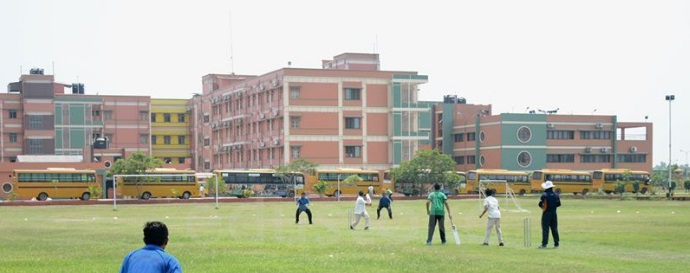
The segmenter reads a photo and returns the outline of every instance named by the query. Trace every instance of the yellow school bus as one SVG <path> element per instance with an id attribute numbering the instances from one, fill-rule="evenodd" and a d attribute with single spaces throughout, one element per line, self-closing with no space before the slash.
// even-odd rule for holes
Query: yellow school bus
<path id="1" fill-rule="evenodd" d="M 14 192 L 19 199 L 25 199 L 35 198 L 42 201 L 49 199 L 64 198 L 74 199 L 89 200 L 91 196 L 89 186 L 101 186 L 101 177 L 97 175 L 95 170 L 79 170 L 72 168 L 48 168 L 46 169 L 30 169 L 14 170 L 12 177 L 12 184 L 3 185 L 3 190 L 8 193 Z"/>
<path id="2" fill-rule="evenodd" d="M 531 184 L 532 190 L 536 192 L 542 192 L 543 190 L 541 184 L 547 181 L 552 181 L 554 185 L 554 192 L 559 193 L 571 193 L 576 194 L 580 193 L 584 195 L 595 189 L 592 183 L 592 177 L 591 173 L 583 171 L 577 171 L 566 169 L 541 169 L 533 172 L 530 180 Z"/>
<path id="3" fill-rule="evenodd" d="M 172 197 L 184 199 L 188 199 L 193 196 L 199 196 L 199 185 L 195 171 L 191 170 L 179 170 L 172 168 L 157 168 L 146 172 L 143 176 L 122 176 L 118 177 L 118 193 L 125 196 L 133 196 L 142 199 L 147 200 L 151 198 Z"/>
<path id="4" fill-rule="evenodd" d="M 523 195 L 532 192 L 532 188 L 529 179 L 529 173 L 522 171 L 511 171 L 504 169 L 479 169 L 468 171 L 466 176 L 467 186 L 460 192 L 465 193 L 472 193 L 476 194 L 479 190 L 480 182 L 486 187 L 493 189 L 498 193 L 506 193 L 508 189 L 505 186 L 509 187 L 513 192 L 515 194 Z"/>
<path id="5" fill-rule="evenodd" d="M 649 172 L 625 169 L 603 169 L 599 170 L 592 171 L 593 188 L 597 189 L 602 189 L 605 193 L 609 194 L 616 191 L 616 182 L 623 181 L 627 178 L 631 182 L 638 182 L 640 187 L 636 190 L 643 194 L 647 193 L 651 189 Z M 632 183 L 625 184 L 625 192 L 636 192 Z"/>
<path id="6" fill-rule="evenodd" d="M 328 196 L 337 196 L 341 194 L 352 194 L 356 195 L 360 190 L 367 193 L 369 185 L 374 187 L 374 194 L 379 194 L 383 188 L 384 183 L 382 178 L 383 174 L 376 170 L 344 169 L 336 169 L 332 170 L 316 170 L 315 175 L 308 178 L 310 187 L 319 181 L 323 181 L 327 183 L 325 194 Z M 359 182 L 347 183 L 343 181 L 351 175 L 356 175 L 363 179 Z"/>

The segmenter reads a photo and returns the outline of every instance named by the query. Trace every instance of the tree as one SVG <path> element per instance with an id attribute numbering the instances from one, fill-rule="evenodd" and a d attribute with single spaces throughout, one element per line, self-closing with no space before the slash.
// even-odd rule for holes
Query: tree
<path id="1" fill-rule="evenodd" d="M 160 159 L 146 155 L 141 152 L 136 152 L 126 159 L 119 159 L 112 165 L 107 174 L 108 176 L 119 175 L 139 175 L 146 174 L 146 172 L 163 166 L 163 161 Z M 132 181 L 136 183 L 137 194 L 140 195 L 141 183 L 145 181 L 155 181 L 159 178 L 139 177 L 128 178 L 128 181 Z"/>
<path id="2" fill-rule="evenodd" d="M 218 190 L 218 195 L 221 195 L 226 193 L 228 189 L 227 188 L 226 184 L 221 181 L 223 180 L 219 180 L 216 175 L 214 175 L 209 178 L 206 181 L 205 189 L 207 189 L 209 194 L 210 195 L 215 196 L 216 192 L 216 186 Z"/>
<path id="3" fill-rule="evenodd" d="M 295 177 L 298 173 L 305 175 L 314 175 L 316 168 L 318 164 L 312 162 L 304 159 L 298 159 L 293 161 L 286 165 L 280 166 L 274 170 L 285 178 L 286 182 L 296 184 Z M 293 196 L 295 195 L 295 189 L 288 193 Z"/>
<path id="4" fill-rule="evenodd" d="M 412 160 L 403 162 L 399 167 L 393 169 L 392 174 L 396 181 L 403 181 L 418 186 L 422 186 L 423 184 L 438 183 L 443 184 L 459 182 L 461 178 L 455 177 L 455 163 L 449 155 L 440 153 L 438 150 L 419 150 L 415 155 Z"/>

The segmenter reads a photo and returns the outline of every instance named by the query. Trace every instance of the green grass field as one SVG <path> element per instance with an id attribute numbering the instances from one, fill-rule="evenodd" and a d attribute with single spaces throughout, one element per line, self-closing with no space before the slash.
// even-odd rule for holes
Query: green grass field
<path id="1" fill-rule="evenodd" d="M 487 219 L 479 219 L 480 200 L 450 200 L 455 222 L 459 226 L 462 245 L 454 245 L 450 225 L 447 220 L 448 245 L 442 246 L 436 232 L 432 246 L 425 246 L 427 218 L 423 200 L 406 201 L 398 200 L 393 203 L 394 219 L 390 221 L 386 214 L 376 221 L 375 207 L 367 209 L 372 217 L 371 230 L 364 232 L 362 223 L 353 231 L 348 229 L 347 214 L 354 202 L 312 202 L 315 224 L 310 226 L 304 213 L 298 226 L 294 224 L 295 207 L 291 202 L 221 203 L 219 210 L 211 203 L 147 205 L 118 205 L 117 212 L 107 205 L 64 206 L 0 207 L 0 272 L 117 272 L 125 254 L 142 246 L 142 228 L 145 221 L 160 220 L 167 224 L 171 233 L 167 251 L 179 259 L 185 272 L 484 272 L 685 272 L 690 266 L 688 237 L 690 220 L 690 204 L 685 202 L 659 201 L 585 200 L 563 199 L 563 206 L 559 209 L 560 249 L 537 250 L 541 239 L 540 212 L 536 205 L 536 197 L 520 199 L 521 206 L 532 212 L 503 211 L 502 227 L 507 246 L 498 248 L 495 231 L 492 235 L 490 246 L 481 246 Z M 532 247 L 523 246 L 523 220 L 526 216 L 532 220 Z M 501 206 L 510 209 L 515 207 L 500 198 Z"/>

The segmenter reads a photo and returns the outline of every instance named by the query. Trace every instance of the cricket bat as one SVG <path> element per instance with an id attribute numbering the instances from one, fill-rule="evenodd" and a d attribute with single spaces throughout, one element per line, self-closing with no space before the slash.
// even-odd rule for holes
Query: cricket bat
<path id="1" fill-rule="evenodd" d="M 452 220 L 451 219 L 452 229 L 452 230 L 456 245 L 460 245 L 461 243 L 461 241 L 457 229 Z"/>

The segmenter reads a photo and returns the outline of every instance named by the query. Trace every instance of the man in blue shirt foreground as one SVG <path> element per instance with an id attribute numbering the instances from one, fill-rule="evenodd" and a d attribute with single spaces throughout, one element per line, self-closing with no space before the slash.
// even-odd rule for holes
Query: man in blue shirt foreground
<path id="1" fill-rule="evenodd" d="M 168 231 L 167 227 L 164 223 L 156 221 L 147 222 L 143 230 L 144 236 L 143 240 L 146 245 L 142 248 L 131 252 L 125 257 L 119 273 L 152 273 L 156 272 L 167 273 L 182 273 L 181 267 L 177 259 L 164 251 L 168 241 Z"/>

